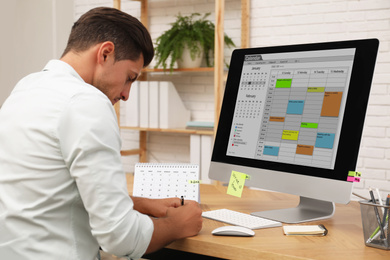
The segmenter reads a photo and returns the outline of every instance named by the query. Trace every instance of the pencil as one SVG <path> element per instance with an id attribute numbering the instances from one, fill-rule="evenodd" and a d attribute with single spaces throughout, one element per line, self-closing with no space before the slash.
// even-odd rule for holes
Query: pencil
<path id="1" fill-rule="evenodd" d="M 377 206 L 374 205 L 374 209 L 377 220 L 380 230 L 381 234 L 380 235 L 381 239 L 384 239 L 385 237 L 384 229 L 382 225 L 382 221 L 381 221 Z M 369 188 L 369 191 L 373 204 L 376 204 L 376 202 L 373 192 L 371 188 Z"/>

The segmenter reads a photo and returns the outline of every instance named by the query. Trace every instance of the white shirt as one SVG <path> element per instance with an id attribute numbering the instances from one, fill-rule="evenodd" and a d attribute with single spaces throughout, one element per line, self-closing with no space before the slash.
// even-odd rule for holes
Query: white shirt
<path id="1" fill-rule="evenodd" d="M 75 259 L 86 260 L 95 258 L 100 246 L 104 251 L 118 255 L 127 255 L 132 258 L 141 258 L 150 242 L 153 231 L 153 224 L 150 218 L 134 210 L 132 201 L 127 192 L 126 179 L 122 167 L 120 155 L 121 142 L 115 112 L 109 99 L 98 89 L 84 82 L 72 67 L 66 63 L 58 60 L 53 60 L 48 63 L 43 71 L 29 75 L 19 82 L 0 110 L 0 259 Z"/>

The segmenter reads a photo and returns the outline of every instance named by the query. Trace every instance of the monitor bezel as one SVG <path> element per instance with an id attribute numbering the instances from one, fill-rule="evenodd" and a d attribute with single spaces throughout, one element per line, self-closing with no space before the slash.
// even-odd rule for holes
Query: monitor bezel
<path id="1" fill-rule="evenodd" d="M 347 181 L 348 171 L 355 171 L 360 145 L 369 96 L 379 43 L 378 39 L 366 39 L 360 40 L 290 45 L 241 49 L 234 50 L 232 54 L 220 116 L 211 161 L 216 162 L 275 171 L 343 181 Z M 328 169 L 277 162 L 229 156 L 226 153 L 229 141 L 229 136 L 235 108 L 236 101 L 245 55 L 254 54 L 285 53 L 307 51 L 314 51 L 338 49 L 345 49 L 348 48 L 356 48 L 351 75 L 350 83 L 340 135 L 334 169 Z M 216 175 L 210 172 L 209 177 L 213 179 L 218 179 L 218 174 Z M 358 85 L 359 88 L 353 87 Z"/>

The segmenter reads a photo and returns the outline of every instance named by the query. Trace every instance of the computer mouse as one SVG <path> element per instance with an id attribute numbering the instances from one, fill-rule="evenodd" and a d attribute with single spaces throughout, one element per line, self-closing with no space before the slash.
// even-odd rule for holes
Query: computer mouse
<path id="1" fill-rule="evenodd" d="M 213 235 L 224 236 L 246 236 L 246 237 L 255 235 L 255 232 L 252 230 L 251 229 L 239 226 L 223 226 L 213 230 L 212 233 Z"/>

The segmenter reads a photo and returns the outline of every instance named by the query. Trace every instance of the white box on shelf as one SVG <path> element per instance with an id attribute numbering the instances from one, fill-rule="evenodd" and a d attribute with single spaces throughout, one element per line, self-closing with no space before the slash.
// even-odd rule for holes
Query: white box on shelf
<path id="1" fill-rule="evenodd" d="M 159 128 L 159 82 L 157 81 L 149 81 L 149 128 Z"/>
<path id="2" fill-rule="evenodd" d="M 211 184 L 213 180 L 210 180 L 208 176 L 211 159 L 213 146 L 213 136 L 209 135 L 202 135 L 200 136 L 201 142 L 201 177 L 202 183 Z"/>
<path id="3" fill-rule="evenodd" d="M 185 128 L 186 124 L 190 119 L 190 111 L 187 110 L 183 103 L 172 82 L 165 81 L 161 81 L 159 85 L 159 92 L 160 96 L 159 103 L 160 111 L 159 109 L 160 114 L 160 118 L 159 122 L 160 124 L 160 128 Z"/>
<path id="4" fill-rule="evenodd" d="M 129 99 L 124 103 L 125 109 L 125 120 L 124 125 L 126 126 L 135 127 L 139 127 L 140 125 L 140 107 L 139 86 L 139 82 L 137 81 L 133 83 L 132 84 L 129 95 Z"/>
<path id="5" fill-rule="evenodd" d="M 197 134 L 191 134 L 190 137 L 190 163 L 192 164 L 196 164 L 201 166 L 201 136 Z"/>
<path id="6" fill-rule="evenodd" d="M 144 127 L 148 128 L 149 126 L 149 92 L 148 81 L 140 81 L 139 83 L 140 107 L 140 127 Z"/>

